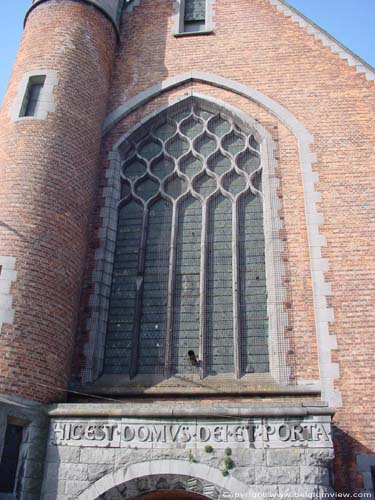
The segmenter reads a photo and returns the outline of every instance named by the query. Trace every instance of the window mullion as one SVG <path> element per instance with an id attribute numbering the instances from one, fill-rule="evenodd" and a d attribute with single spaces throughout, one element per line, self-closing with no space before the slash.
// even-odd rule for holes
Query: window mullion
<path id="1" fill-rule="evenodd" d="M 169 264 L 168 287 L 167 316 L 167 324 L 165 344 L 165 376 L 168 377 L 171 375 L 172 359 L 173 351 L 172 353 L 173 345 L 173 308 L 174 302 L 175 280 L 176 247 L 177 229 L 178 214 L 177 211 L 177 203 L 173 202 L 172 221 L 170 245 Z"/>
<path id="2" fill-rule="evenodd" d="M 240 327 L 239 323 L 240 313 L 239 309 L 240 305 L 239 270 L 239 242 L 238 236 L 239 232 L 238 221 L 238 200 L 232 201 L 232 268 L 233 290 L 233 326 L 234 356 L 234 365 L 236 378 L 239 379 L 241 375 L 241 357 L 240 334 Z"/>
<path id="3" fill-rule="evenodd" d="M 138 358 L 140 338 L 141 316 L 142 310 L 144 279 L 145 257 L 148 225 L 149 211 L 145 206 L 143 216 L 140 246 L 138 264 L 138 269 L 136 281 L 136 301 L 134 313 L 133 331 L 132 340 L 132 349 L 130 363 L 130 378 L 134 378 L 137 374 L 138 370 Z"/>
<path id="4" fill-rule="evenodd" d="M 207 247 L 208 209 L 205 199 L 202 203 L 202 220 L 201 243 L 201 252 L 200 275 L 200 325 L 199 354 L 199 358 L 201 361 L 201 376 L 203 377 L 207 376 L 208 357 L 207 348 L 206 321 L 207 281 Z"/>

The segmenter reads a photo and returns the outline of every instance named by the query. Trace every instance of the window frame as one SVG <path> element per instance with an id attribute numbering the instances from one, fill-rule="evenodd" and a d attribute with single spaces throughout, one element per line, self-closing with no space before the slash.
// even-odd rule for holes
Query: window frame
<path id="1" fill-rule="evenodd" d="M 147 289 L 147 254 L 150 249 L 146 242 L 154 227 L 151 223 L 153 208 L 162 199 L 167 203 L 172 228 L 166 244 L 168 255 L 163 251 L 165 269 L 158 278 L 167 276 L 168 286 L 164 291 L 167 304 L 162 310 L 160 321 L 167 321 L 161 328 L 157 325 L 159 337 L 157 344 L 161 354 L 155 354 L 168 379 L 174 372 L 178 377 L 194 371 L 187 359 L 187 350 L 194 347 L 201 361 L 201 377 L 207 377 L 210 372 L 234 374 L 237 380 L 250 373 L 269 373 L 269 360 L 266 354 L 268 339 L 264 325 L 268 323 L 265 283 L 249 277 L 250 267 L 240 262 L 244 257 L 242 225 L 246 226 L 247 238 L 251 237 L 257 221 L 250 227 L 245 224 L 241 207 L 252 200 L 251 205 L 262 217 L 258 229 L 264 237 L 263 218 L 263 194 L 254 185 L 262 174 L 260 144 L 256 141 L 252 128 L 246 131 L 222 110 L 210 109 L 208 122 L 201 118 L 208 107 L 195 99 L 180 108 L 172 109 L 172 117 L 161 112 L 149 126 L 141 127 L 131 140 L 130 157 L 126 152 L 121 184 L 131 190 L 124 194 L 119 206 L 118 245 L 124 246 L 123 238 L 127 238 L 126 223 L 120 221 L 130 215 L 132 235 L 125 245 L 133 254 L 133 245 L 137 241 L 138 257 L 132 265 L 124 267 L 123 251 L 116 255 L 114 263 L 121 276 L 112 284 L 108 335 L 111 346 L 105 348 L 111 352 L 106 358 L 109 374 L 124 374 L 127 365 L 132 379 L 144 364 L 134 362 L 145 347 L 142 342 L 142 324 L 146 311 L 147 293 L 151 294 L 153 303 L 156 295 Z M 186 269 L 179 275 L 177 263 L 186 256 L 178 250 L 183 225 L 175 224 L 182 218 L 184 203 L 198 202 L 200 214 L 194 244 L 201 256 L 190 264 L 198 269 L 198 280 L 193 287 L 197 301 L 190 312 L 195 311 L 200 317 L 195 323 L 182 321 L 189 330 L 192 343 L 183 354 L 176 344 L 176 340 L 184 330 L 183 326 L 175 328 L 175 322 L 183 312 L 184 297 L 178 294 L 178 279 L 187 276 Z M 216 253 L 215 246 L 210 249 L 210 235 L 214 240 L 227 241 L 231 266 L 224 287 L 227 293 L 216 293 L 212 285 L 214 277 L 210 268 Z M 207 311 L 209 298 L 231 308 L 229 324 L 215 337 L 213 328 L 222 314 L 219 307 L 215 307 L 215 317 L 210 320 Z M 218 173 L 210 161 L 211 153 L 199 151 L 199 138 L 215 137 L 215 157 L 219 156 L 229 164 L 224 172 Z M 189 153 L 172 154 L 168 145 L 179 139 L 181 128 L 191 123 L 199 124 L 201 131 L 189 138 L 185 132 L 184 144 L 189 148 Z M 212 233 L 209 229 L 218 213 L 214 211 L 215 200 L 231 205 L 226 213 L 226 234 Z M 118 356 L 116 322 L 129 324 L 129 316 L 133 318 L 132 326 L 126 328 L 121 341 L 124 357 Z M 195 174 L 184 174 L 180 163 L 188 158 L 196 160 L 201 166 Z M 250 172 L 240 165 L 246 150 L 257 161 Z M 167 162 L 173 171 L 161 175 L 154 174 L 153 167 L 161 161 Z M 229 140 L 240 141 L 239 155 L 229 148 L 217 149 L 218 145 Z M 200 192 L 199 181 L 212 181 L 215 186 L 210 194 Z M 155 128 L 174 123 L 166 137 L 155 137 Z M 242 187 L 236 194 L 226 185 L 228 178 L 240 180 Z M 137 191 L 139 185 L 146 186 L 148 181 L 155 192 L 145 198 Z M 241 291 L 246 282 L 253 292 L 256 286 L 255 303 Z M 170 192 L 168 187 L 176 181 L 185 185 L 180 194 Z M 216 344 L 221 337 L 234 357 L 224 354 Z M 147 144 L 157 148 L 148 160 L 141 152 Z M 126 171 L 133 166 L 142 167 L 134 177 L 126 177 Z M 244 327 L 250 313 L 262 319 L 253 320 L 253 326 Z M 227 131 L 216 134 L 212 128 L 220 122 Z M 124 287 L 126 282 L 130 296 L 116 290 L 117 286 Z M 251 349 L 250 328 L 255 328 L 256 334 Z M 265 257 L 256 271 L 264 275 Z M 129 307 L 128 299 L 134 308 L 126 313 L 120 311 Z M 151 273 L 159 272 L 160 260 Z M 150 362 L 150 357 L 146 355 L 142 362 Z M 176 351 L 181 358 L 176 365 Z M 152 364 L 150 370 L 157 370 L 157 366 Z M 164 247 L 165 238 L 158 242 Z M 130 356 L 121 369 L 122 361 Z M 135 289 L 136 274 L 139 286 Z M 239 319 L 239 310 L 245 312 Z M 258 300 L 260 292 L 264 300 Z M 252 369 L 244 369 L 250 363 Z M 185 117 L 176 117 L 182 112 Z M 130 336 L 133 344 L 129 348 Z M 216 357 L 211 353 L 217 349 Z M 221 362 L 213 360 L 221 357 Z M 127 212 L 128 205 L 133 207 Z"/>
<path id="2" fill-rule="evenodd" d="M 19 118 L 33 118 L 37 117 L 39 108 L 43 99 L 43 92 L 46 80 L 46 75 L 39 75 L 35 76 L 30 76 L 27 87 L 25 93 L 23 103 L 21 108 Z M 32 96 L 33 87 L 35 90 L 35 87 L 40 87 L 37 97 L 37 99 L 32 99 L 33 95 Z M 30 112 L 31 102 L 35 100 L 35 104 L 31 114 Z"/>
<path id="3" fill-rule="evenodd" d="M 244 113 L 221 101 L 207 96 L 192 92 L 159 109 L 139 122 L 115 144 L 110 155 L 111 165 L 106 175 L 110 182 L 105 195 L 106 202 L 102 209 L 103 225 L 100 231 L 102 243 L 96 253 L 96 270 L 94 274 L 95 290 L 90 299 L 91 313 L 87 323 L 89 339 L 85 346 L 86 363 L 81 372 L 82 384 L 93 384 L 98 387 L 122 386 L 121 393 L 135 393 L 126 388 L 127 384 L 126 378 L 117 375 L 110 377 L 103 375 L 104 350 L 109 308 L 109 299 L 116 238 L 118 205 L 121 191 L 120 174 L 123 153 L 127 146 L 127 139 L 138 129 L 164 111 L 185 99 L 196 98 L 210 106 L 222 108 L 224 114 L 229 115 L 246 130 L 250 128 L 258 135 L 261 146 L 263 167 L 264 220 L 266 244 L 266 266 L 268 296 L 267 307 L 269 311 L 270 330 L 273 321 L 275 326 L 274 334 L 270 336 L 270 375 L 268 379 L 263 377 L 254 379 L 253 375 L 246 375 L 241 379 L 244 383 L 242 388 L 233 388 L 230 393 L 251 393 L 255 383 L 259 392 L 263 384 L 267 388 L 267 392 L 294 392 L 293 361 L 291 354 L 290 333 L 287 335 L 287 322 L 284 308 L 287 295 L 283 273 L 279 268 L 284 266 L 281 256 L 284 250 L 284 240 L 280 239 L 272 245 L 267 244 L 284 227 L 280 212 L 281 204 L 276 192 L 279 188 L 279 180 L 275 172 L 277 162 L 274 155 L 275 145 L 268 131 Z M 157 382 L 143 379 L 145 390 Z M 279 308 L 273 307 L 277 295 L 280 304 Z M 162 388 L 155 389 L 156 393 L 169 393 Z M 144 394 L 142 389 L 136 394 Z M 118 388 L 112 389 L 118 393 Z M 270 280 L 274 283 L 270 287 Z"/>
<path id="4" fill-rule="evenodd" d="M 23 75 L 20 81 L 17 94 L 9 110 L 9 116 L 12 122 L 26 122 L 32 120 L 46 120 L 49 113 L 54 113 L 56 110 L 54 91 L 58 83 L 58 78 L 56 70 L 39 69 L 28 72 Z M 30 86 L 34 81 L 40 81 L 40 79 L 44 79 L 44 84 L 40 93 L 38 105 L 33 116 L 24 116 L 24 113 Z"/>
<path id="5" fill-rule="evenodd" d="M 203 29 L 196 31 L 185 31 L 185 0 L 176 0 L 175 5 L 175 19 L 174 36 L 177 37 L 191 36 L 204 35 L 208 35 L 212 33 L 214 28 L 213 15 L 213 5 L 216 0 L 205 0 L 206 4 L 205 20 L 205 24 Z"/>

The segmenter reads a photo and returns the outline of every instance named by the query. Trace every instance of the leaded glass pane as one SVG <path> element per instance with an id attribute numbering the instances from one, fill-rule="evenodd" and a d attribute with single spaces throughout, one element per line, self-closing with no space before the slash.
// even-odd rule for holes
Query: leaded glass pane
<path id="1" fill-rule="evenodd" d="M 208 364 L 208 374 L 234 373 L 233 334 L 233 299 L 232 276 L 232 205 L 229 199 L 219 195 L 213 199 L 209 206 L 207 274 L 206 316 Z"/>
<path id="2" fill-rule="evenodd" d="M 141 206 L 133 201 L 120 209 L 119 216 L 116 247 L 115 257 L 113 270 L 109 317 L 107 335 L 104 368 L 107 373 L 125 373 L 129 370 L 132 348 L 132 343 L 134 324 L 134 315 L 136 300 L 136 279 L 138 270 L 139 248 L 142 228 L 143 210 Z"/>
<path id="3" fill-rule="evenodd" d="M 105 372 L 138 375 L 154 375 L 193 374 L 198 376 L 268 372 L 268 332 L 265 269 L 265 248 L 261 191 L 261 166 L 259 146 L 252 135 L 246 133 L 220 111 L 207 108 L 198 100 L 191 98 L 155 117 L 136 132 L 121 172 L 123 201 L 119 216 L 105 356 Z M 202 356 L 199 368 L 191 365 L 187 353 L 191 350 Z M 232 285 L 238 282 L 238 289 Z"/>
<path id="4" fill-rule="evenodd" d="M 185 21 L 205 21 L 206 11 L 205 4 L 206 6 L 206 0 L 185 0 L 185 16 L 184 14 Z"/>
<path id="5" fill-rule="evenodd" d="M 163 373 L 165 357 L 165 336 L 167 321 L 167 304 L 170 239 L 172 206 L 164 200 L 158 200 L 150 209 L 145 254 L 144 279 L 142 310 L 140 321 L 139 353 L 138 358 L 138 374 L 152 374 Z"/>
<path id="6" fill-rule="evenodd" d="M 201 248 L 202 208 L 200 202 L 190 196 L 181 204 L 179 212 L 178 231 L 176 243 L 176 272 L 174 306 L 173 366 L 174 373 L 194 373 L 194 369 L 187 358 L 187 351 L 192 350 L 199 353 L 200 300 L 200 278 Z"/>
<path id="7" fill-rule="evenodd" d="M 239 205 L 239 264 L 241 271 L 239 276 L 240 280 L 240 328 L 241 350 L 241 368 L 244 373 L 260 373 L 269 371 L 268 346 L 267 297 L 265 265 L 265 247 L 263 225 L 263 207 L 259 197 L 250 194 L 241 198 Z"/>

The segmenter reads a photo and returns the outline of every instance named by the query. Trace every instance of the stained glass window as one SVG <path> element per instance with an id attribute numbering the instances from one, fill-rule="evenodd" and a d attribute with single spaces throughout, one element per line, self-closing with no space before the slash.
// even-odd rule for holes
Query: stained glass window
<path id="1" fill-rule="evenodd" d="M 198 101 L 190 100 L 171 111 L 163 113 L 150 125 L 145 125 L 132 140 L 122 166 L 122 199 L 120 203 L 105 358 L 105 373 L 128 374 L 132 376 L 162 374 L 166 376 L 194 373 L 196 369 L 189 361 L 188 351 L 193 350 L 201 362 L 202 376 L 232 374 L 240 377 L 246 373 L 269 373 L 267 302 L 265 263 L 265 247 L 261 185 L 262 166 L 259 145 L 252 134 L 243 130 L 223 113 L 205 110 Z"/>

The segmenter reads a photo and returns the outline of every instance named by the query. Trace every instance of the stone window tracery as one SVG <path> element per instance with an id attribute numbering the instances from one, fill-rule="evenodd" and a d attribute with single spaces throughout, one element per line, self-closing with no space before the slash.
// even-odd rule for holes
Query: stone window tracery
<path id="1" fill-rule="evenodd" d="M 270 361 L 268 325 L 270 305 L 267 297 L 265 243 L 262 185 L 262 165 L 259 141 L 253 132 L 240 127 L 225 112 L 208 110 L 197 101 L 189 100 L 183 104 L 159 115 L 152 123 L 141 127 L 133 135 L 124 156 L 121 172 L 121 200 L 119 205 L 117 238 L 114 262 L 104 365 L 104 372 L 109 374 L 158 375 L 195 374 L 196 368 L 189 363 L 188 351 L 193 350 L 199 359 L 201 376 L 234 374 L 238 378 L 249 373 L 266 373 L 270 371 Z"/>

